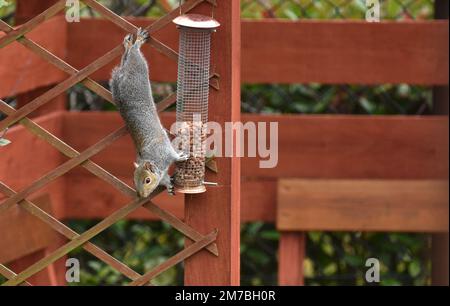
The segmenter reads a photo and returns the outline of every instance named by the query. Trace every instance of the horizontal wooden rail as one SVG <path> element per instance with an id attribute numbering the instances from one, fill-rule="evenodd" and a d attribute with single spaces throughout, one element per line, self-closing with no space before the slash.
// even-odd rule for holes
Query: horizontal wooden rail
<path id="1" fill-rule="evenodd" d="M 437 85 L 448 83 L 448 21 L 400 22 L 369 23 L 353 21 L 303 21 L 299 22 L 272 20 L 249 21 L 244 20 L 242 24 L 242 81 L 246 83 L 303 83 L 314 82 L 334 84 L 352 83 L 357 84 L 402 83 Z M 123 38 L 124 30 L 106 20 L 98 19 L 84 19 L 79 23 L 67 23 L 63 16 L 57 16 L 41 25 L 26 36 L 41 44 L 76 68 L 81 69 L 120 43 Z M 0 51 L 0 97 L 13 95 L 62 81 L 67 77 L 64 73 L 55 69 L 14 42 Z M 144 51 L 151 62 L 151 78 L 156 81 L 172 82 L 176 80 L 176 64 L 153 48 L 144 47 Z M 178 34 L 174 26 L 166 26 L 153 35 L 175 51 L 177 48 Z M 97 80 L 109 80 L 112 67 L 117 61 L 94 73 L 92 77 Z M 137 26 L 148 26 L 153 20 L 142 18 L 127 20 Z"/>
<path id="2" fill-rule="evenodd" d="M 381 117 L 359 116 L 268 116 L 243 114 L 242 121 L 276 121 L 279 125 L 279 163 L 275 169 L 259 169 L 257 158 L 244 158 L 242 171 L 243 175 L 241 199 L 243 203 L 241 221 L 275 221 L 276 209 L 277 179 L 289 177 L 300 177 L 312 179 L 371 179 L 446 180 L 448 176 L 448 118 L 436 116 L 426 117 L 407 117 L 401 116 Z M 56 203 L 64 203 L 62 207 L 55 207 L 56 218 L 103 218 L 122 206 L 127 197 L 116 191 L 113 187 L 89 173 L 84 169 L 76 168 L 57 181 L 65 185 L 57 190 L 66 196 Z M 3 148 L 0 166 L 0 178 L 18 190 L 66 160 L 50 147 L 21 127 L 15 127 L 7 133 L 13 144 Z M 52 131 L 62 130 L 56 135 L 81 152 L 123 123 L 117 113 L 81 113 L 61 112 L 40 119 L 36 122 Z M 124 137 L 91 160 L 132 186 L 131 176 L 135 155 L 131 141 L 128 137 Z M 164 193 L 156 198 L 154 202 L 178 217 L 183 218 L 183 196 L 170 197 Z M 130 218 L 153 220 L 158 219 L 143 208 L 131 213 Z M 167 126 L 174 120 L 174 114 L 165 112 L 162 116 L 163 123 Z M 31 158 L 29 151 L 33 152 L 34 167 L 26 167 L 23 162 Z M 213 174 L 209 173 L 209 180 L 214 181 Z"/>
<path id="3" fill-rule="evenodd" d="M 311 231 L 318 230 L 341 231 L 396 231 L 419 232 L 448 232 L 449 222 L 449 194 L 448 181 L 430 180 L 318 180 L 292 179 L 279 181 L 277 208 L 277 229 L 284 231 Z"/>
<path id="4" fill-rule="evenodd" d="M 371 23 L 350 21 L 343 22 L 327 21 L 309 21 L 295 22 L 275 20 L 263 20 L 259 21 L 242 21 L 242 81 L 248 83 L 303 83 L 312 82 L 340 84 L 344 83 L 365 84 L 396 83 L 429 84 L 448 84 L 448 21 L 443 21 L 398 23 L 398 22 Z M 122 39 L 124 33 L 106 21 L 91 19 L 69 25 L 69 61 L 80 69 Z M 176 80 L 176 65 L 154 51 L 147 48 L 146 53 L 151 61 L 152 78 L 157 81 L 172 82 Z M 155 36 L 173 49 L 177 49 L 178 34 L 174 26 L 162 30 Z M 93 75 L 100 79 L 108 79 L 112 66 Z M 149 21 L 141 18 L 130 21 L 141 26 L 147 25 Z"/>
<path id="5" fill-rule="evenodd" d="M 448 175 L 448 117 L 442 116 L 419 117 L 403 116 L 310 116 L 288 115 L 258 115 L 242 114 L 243 123 L 250 122 L 273 122 L 278 123 L 278 165 L 274 168 L 261 169 L 259 164 L 260 158 L 243 158 L 242 171 L 243 177 L 262 178 L 279 178 L 296 177 L 319 178 L 375 178 L 398 179 L 446 179 Z M 122 120 L 117 113 L 66 113 L 64 121 L 65 138 L 69 144 L 79 150 L 83 150 L 100 139 L 101 135 L 108 133 L 121 124 Z M 132 162 L 135 157 L 131 140 L 127 137 L 118 141 L 92 159 L 119 177 L 128 177 L 132 170 Z M 169 127 L 175 120 L 175 113 L 164 113 L 161 118 L 165 126 Z M 72 173 L 81 173 L 76 168 Z"/>

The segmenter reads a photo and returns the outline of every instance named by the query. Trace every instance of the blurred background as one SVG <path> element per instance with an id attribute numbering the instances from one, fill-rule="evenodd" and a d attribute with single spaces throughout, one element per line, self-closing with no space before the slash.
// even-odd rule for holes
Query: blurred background
<path id="1" fill-rule="evenodd" d="M 308 232 L 306 242 L 307 250 L 304 271 L 306 285 L 360 285 L 365 284 L 363 267 L 366 259 L 375 255 L 381 262 L 381 285 L 430 285 L 431 266 L 430 261 L 430 235 L 397 233 L 327 232 Z M 405 84 L 396 85 L 384 84 L 377 86 L 305 84 L 242 84 L 242 112 L 253 113 L 337 114 L 387 115 L 430 115 L 432 108 L 432 88 Z M 92 240 L 97 245 L 141 274 L 164 261 L 183 247 L 183 236 L 162 222 L 120 221 Z M 365 0 L 241 0 L 242 18 L 252 19 L 277 18 L 290 20 L 311 19 L 349 19 L 364 20 L 366 12 Z M 273 224 L 255 222 L 241 225 L 241 285 L 277 285 L 277 254 L 279 235 Z M 425 20 L 434 18 L 434 0 L 386 0 L 381 2 L 381 19 L 397 21 L 404 20 Z M 68 255 L 81 261 L 81 283 L 72 285 L 109 285 L 126 283 L 126 279 L 113 269 L 82 250 L 76 250 Z M 112 10 L 124 16 L 138 16 L 159 17 L 178 5 L 178 0 L 99 0 Z M 76 86 L 68 92 L 69 108 L 73 111 L 84 111 L 95 110 L 114 111 L 113 107 L 82 86 Z M 183 266 L 178 265 L 155 279 L 153 283 L 160 285 L 179 285 L 183 283 Z M 1 0 L 0 18 L 10 24 L 14 24 L 15 0 Z M 160 99 L 175 90 L 175 83 L 153 83 L 156 100 Z M 67 224 L 77 232 L 83 232 L 99 221 L 70 220 Z M 82 16 L 91 17 L 99 16 L 92 10 L 82 5 Z M 15 106 L 15 97 L 10 97 L 5 101 Z"/>

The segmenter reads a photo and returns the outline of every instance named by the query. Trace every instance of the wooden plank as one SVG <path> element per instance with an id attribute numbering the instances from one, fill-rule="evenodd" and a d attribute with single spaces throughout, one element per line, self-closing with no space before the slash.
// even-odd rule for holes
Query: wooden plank
<path id="1" fill-rule="evenodd" d="M 243 65 L 242 70 L 242 81 L 248 83 L 298 83 L 305 82 L 371 84 L 389 83 L 444 84 L 448 82 L 448 21 L 359 23 L 360 22 L 310 21 L 293 22 L 273 20 L 243 21 L 242 26 L 243 43 L 242 48 Z M 29 34 L 30 37 L 64 58 L 66 48 L 68 62 L 81 69 L 120 43 L 125 32 L 107 20 L 84 20 L 79 23 L 66 23 L 63 17 L 57 17 L 41 25 Z M 56 83 L 64 79 L 65 74 L 53 68 L 14 42 L 0 51 L 0 97 L 10 96 L 39 87 Z M 176 80 L 176 64 L 149 46 L 144 46 L 144 52 L 151 61 L 152 72 L 151 76 L 154 81 L 172 82 Z M 174 26 L 167 26 L 154 34 L 155 38 L 159 39 L 172 49 L 177 50 L 177 34 Z M 111 71 L 117 60 L 94 73 L 93 77 L 97 80 L 109 80 Z M 151 24 L 153 20 L 139 18 L 128 20 L 139 27 Z"/>
<path id="2" fill-rule="evenodd" d="M 260 158 L 242 157 L 242 176 L 275 179 L 279 177 L 334 178 L 419 179 L 446 179 L 448 175 L 448 116 L 428 116 L 424 117 L 406 116 L 353 116 L 327 115 L 313 116 L 291 115 L 258 115 L 242 114 L 242 123 L 253 122 L 278 122 L 278 165 L 274 168 L 260 168 L 259 164 Z M 104 135 L 110 132 L 122 122 L 118 113 L 90 113 L 65 113 L 65 138 L 68 143 L 78 150 L 83 150 L 100 139 Z M 129 177 L 135 155 L 130 138 L 125 137 L 92 159 L 118 177 Z M 174 113 L 163 113 L 162 118 L 163 123 L 168 129 L 175 119 Z"/>
<path id="3" fill-rule="evenodd" d="M 242 56 L 243 60 L 242 81 L 248 83 L 293 83 L 314 82 L 336 84 L 348 83 L 359 84 L 400 83 L 425 84 L 442 84 L 448 82 L 448 25 L 446 21 L 394 23 L 390 22 L 372 23 L 349 21 L 344 22 L 326 21 L 304 21 L 298 22 L 274 20 L 263 20 L 259 21 L 242 21 Z M 70 36 L 70 61 L 77 67 L 82 67 L 103 53 L 109 48 L 122 39 L 124 33 L 116 30 L 115 25 L 99 20 L 87 20 L 80 23 L 69 24 Z M 144 48 L 145 55 L 151 59 L 152 77 L 155 81 L 172 82 L 176 80 L 176 66 L 153 50 Z M 172 48 L 176 50 L 177 35 L 175 27 L 166 27 L 155 35 Z M 112 65 L 93 74 L 96 79 L 108 79 Z M 134 24 L 143 25 L 150 21 L 143 19 L 130 19 Z M 91 48 L 92 44 L 99 47 Z"/>
<path id="4" fill-rule="evenodd" d="M 304 285 L 303 266 L 306 250 L 305 251 L 306 235 L 304 232 L 280 232 L 278 263 L 278 285 L 283 286 L 299 286 Z"/>
<path id="5" fill-rule="evenodd" d="M 249 178 L 243 181 L 241 202 L 250 204 L 243 206 L 242 221 L 260 220 L 273 221 L 275 213 L 276 189 L 276 180 L 278 176 L 321 178 L 369 178 L 446 179 L 448 174 L 448 159 L 446 153 L 448 146 L 448 119 L 444 117 L 396 117 L 302 116 L 256 116 L 243 114 L 242 121 L 277 121 L 279 125 L 279 165 L 273 169 L 259 169 L 257 158 L 243 158 L 243 176 Z M 18 190 L 26 186 L 62 162 L 60 154 L 21 127 L 15 127 L 8 132 L 8 137 L 14 144 L 2 148 L 0 167 L 0 178 Z M 65 205 L 67 217 L 102 216 L 123 204 L 124 197 L 84 170 L 77 168 L 65 175 L 65 179 L 73 182 L 66 185 L 68 197 L 63 196 L 59 202 L 69 201 Z M 117 113 L 72 113 L 61 113 L 53 122 L 54 114 L 36 121 L 81 152 L 123 123 Z M 92 159 L 119 178 L 131 184 L 132 165 L 135 155 L 131 141 L 128 137 L 123 137 Z M 183 216 L 181 206 L 168 197 L 163 195 L 154 201 L 179 217 Z M 165 113 L 161 116 L 166 127 L 174 120 L 174 114 Z M 26 167 L 26 162 L 31 156 L 27 153 L 30 147 L 33 151 L 34 167 Z M 132 218 L 153 219 L 147 212 L 132 214 Z M 97 209 L 92 206 L 91 202 L 98 202 L 101 208 Z M 56 214 L 62 217 L 64 207 Z M 59 125 L 64 134 L 56 131 Z M 89 200 L 81 194 L 90 194 Z M 295 168 L 291 161 L 295 159 Z"/>
<path id="6" fill-rule="evenodd" d="M 68 53 L 67 61 L 77 69 L 81 69 L 94 60 L 113 48 L 122 41 L 127 32 L 106 20 L 83 19 L 81 23 L 69 23 L 68 28 L 70 35 L 68 43 Z M 150 70 L 150 77 L 153 81 L 170 82 L 176 81 L 177 69 L 177 63 L 165 56 L 147 44 L 141 48 L 149 62 Z M 159 39 L 174 50 L 178 50 L 178 35 L 174 26 L 168 26 L 153 35 L 155 38 Z M 119 62 L 121 58 L 117 58 L 109 64 L 95 72 L 91 77 L 96 80 L 108 80 L 111 75 L 111 71 Z M 138 26 L 143 27 L 153 24 L 154 20 L 139 18 L 127 20 Z"/>
<path id="7" fill-rule="evenodd" d="M 394 231 L 417 232 L 444 232 L 448 231 L 449 222 L 448 218 L 449 206 L 448 195 L 449 197 L 448 180 L 318 180 L 293 179 L 279 181 L 278 200 L 277 224 L 278 230 L 293 231 L 328 230 L 333 231 Z"/>
<path id="8" fill-rule="evenodd" d="M 55 239 L 57 235 L 51 228 L 41 221 L 34 217 L 21 207 L 16 206 L 7 212 L 0 214 L 0 232 L 2 237 L 0 240 L 0 263 L 7 263 L 42 250 L 51 245 Z M 47 212 L 51 212 L 51 206 L 46 196 L 35 201 L 38 206 Z M 12 270 L 17 273 L 14 269 Z"/>
<path id="9" fill-rule="evenodd" d="M 449 166 L 448 161 L 448 117 L 379 116 L 310 116 L 288 115 L 279 116 L 243 115 L 243 122 L 278 122 L 278 165 L 274 168 L 260 168 L 259 159 L 246 157 L 242 159 L 244 176 L 269 177 L 337 178 L 418 179 L 447 179 Z M 265 141 L 269 145 L 269 132 Z"/>
<path id="10" fill-rule="evenodd" d="M 86 172 L 82 173 L 72 173 L 67 176 L 65 188 L 66 193 L 64 215 L 61 219 L 100 219 L 104 218 L 123 205 L 126 198 L 122 195 L 115 191 L 113 187 L 92 176 L 91 174 Z M 255 179 L 251 181 L 243 181 L 241 187 L 241 201 L 242 205 L 241 214 L 241 222 L 253 222 L 258 221 L 275 222 L 276 210 L 276 189 L 277 185 L 276 181 L 258 180 Z M 178 194 L 174 197 L 162 192 L 153 202 L 160 207 L 175 215 L 177 218 L 184 219 L 184 195 Z M 127 217 L 127 219 L 160 221 L 160 218 L 144 209 L 138 209 Z M 131 184 L 132 170 L 130 170 L 128 177 L 118 177 L 122 180 Z"/>
<path id="11" fill-rule="evenodd" d="M 231 158 L 218 158 L 217 162 L 220 170 L 218 174 L 208 176 L 205 180 L 217 182 L 220 187 L 210 188 L 204 194 L 189 195 L 185 196 L 185 222 L 202 233 L 207 233 L 216 228 L 220 231 L 216 241 L 220 256 L 214 257 L 203 251 L 185 260 L 185 271 L 184 275 L 185 285 L 239 285 L 240 280 L 240 161 L 236 156 Z M 240 0 L 231 0 L 229 1 L 220 1 L 214 11 L 215 18 L 221 23 L 221 27 L 212 37 L 211 61 L 216 68 L 216 72 L 220 75 L 220 91 L 210 91 L 209 103 L 210 107 L 209 120 L 215 121 L 223 126 L 225 122 L 240 122 Z M 197 13 L 210 14 L 211 8 L 210 4 L 205 3 L 193 11 Z"/>
<path id="12" fill-rule="evenodd" d="M 337 84 L 347 83 L 362 84 L 399 83 L 426 84 L 442 84 L 448 82 L 448 25 L 446 21 L 394 23 L 390 22 L 372 23 L 349 21 L 344 22 L 326 21 L 305 21 L 297 22 L 274 20 L 243 21 L 242 26 L 243 43 L 242 48 L 243 65 L 242 70 L 242 81 L 248 83 L 291 83 L 314 82 Z M 100 20 L 87 20 L 80 23 L 70 24 L 70 61 L 80 68 L 122 39 L 124 33 L 117 31 L 114 25 Z M 176 66 L 153 50 L 144 49 L 146 56 L 152 60 L 152 78 L 156 81 L 176 81 Z M 177 34 L 174 27 L 167 27 L 155 35 L 176 51 Z M 108 79 L 112 65 L 94 74 L 95 78 Z M 149 21 L 144 19 L 132 19 L 133 24 L 142 25 Z M 103 35 L 99 35 L 96 29 L 101 30 Z M 94 44 L 101 47 L 91 48 Z"/>
<path id="13" fill-rule="evenodd" d="M 296 22 L 286 21 L 264 20 L 243 23 L 243 61 L 245 65 L 243 71 L 243 80 L 252 83 L 292 83 L 315 82 L 334 84 L 348 83 L 353 84 L 408 83 L 415 84 L 439 84 L 448 83 L 448 21 L 410 22 L 391 22 L 369 23 L 362 21 L 304 21 Z"/>

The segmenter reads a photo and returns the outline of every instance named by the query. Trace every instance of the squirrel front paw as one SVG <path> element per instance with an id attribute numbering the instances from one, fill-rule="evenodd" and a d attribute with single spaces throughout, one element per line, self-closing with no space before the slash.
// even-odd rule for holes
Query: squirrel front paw
<path id="1" fill-rule="evenodd" d="M 189 158 L 189 154 L 184 152 L 180 152 L 179 154 L 178 152 L 178 156 L 176 161 L 179 162 L 183 162 L 188 160 Z"/>
<path id="2" fill-rule="evenodd" d="M 149 34 L 147 30 L 140 28 L 139 28 L 137 32 L 137 36 L 136 41 L 135 43 L 139 46 L 140 46 L 146 42 L 149 38 Z"/>
<path id="3" fill-rule="evenodd" d="M 131 34 L 127 34 L 124 39 L 123 42 L 123 44 L 126 50 L 127 50 L 132 47 L 133 43 L 133 35 Z"/>

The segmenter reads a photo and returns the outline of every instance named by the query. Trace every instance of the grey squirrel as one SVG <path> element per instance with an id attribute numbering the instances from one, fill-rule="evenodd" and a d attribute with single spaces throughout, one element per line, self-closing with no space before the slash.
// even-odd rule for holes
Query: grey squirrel
<path id="1" fill-rule="evenodd" d="M 140 50 L 141 46 L 148 40 L 148 34 L 145 30 L 139 29 L 134 44 L 132 34 L 126 35 L 123 42 L 125 50 L 119 66 L 113 69 L 110 86 L 114 100 L 132 138 L 137 152 L 134 175 L 134 182 L 139 197 L 147 197 L 160 185 L 165 186 L 170 194 L 174 194 L 174 188 L 168 172 L 169 166 L 175 162 L 188 160 L 184 153 L 177 153 L 173 147 L 168 136 L 161 123 L 154 102 L 150 85 L 148 64 Z"/>

